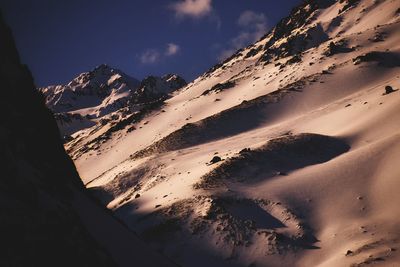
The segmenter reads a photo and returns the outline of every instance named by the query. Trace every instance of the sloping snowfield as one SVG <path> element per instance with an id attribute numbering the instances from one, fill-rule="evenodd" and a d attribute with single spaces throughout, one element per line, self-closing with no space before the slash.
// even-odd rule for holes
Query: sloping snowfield
<path id="1" fill-rule="evenodd" d="M 337 3 L 318 9 L 304 4 L 292 17 L 309 12 L 304 24 L 296 25 L 287 35 L 279 36 L 276 30 L 178 91 L 169 99 L 133 123 L 115 129 L 103 139 L 101 135 L 115 125 L 94 126 L 76 133 L 66 146 L 87 186 L 100 200 L 141 237 L 182 266 L 326 266 L 362 266 L 373 263 L 384 266 L 400 266 L 400 90 L 400 0 L 377 1 L 364 0 Z M 266 44 L 277 51 L 273 58 L 265 58 Z M 291 21 L 283 25 L 289 30 Z"/>

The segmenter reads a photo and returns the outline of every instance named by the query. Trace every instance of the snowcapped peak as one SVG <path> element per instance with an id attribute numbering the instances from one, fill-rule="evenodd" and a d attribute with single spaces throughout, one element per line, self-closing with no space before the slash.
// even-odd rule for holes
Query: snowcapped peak
<path id="1" fill-rule="evenodd" d="M 155 76 L 148 76 L 140 82 L 121 71 L 106 64 L 101 64 L 87 72 L 83 72 L 66 85 L 51 86 L 38 89 L 45 95 L 47 106 L 57 114 L 57 118 L 61 131 L 65 134 L 71 134 L 77 131 L 96 124 L 97 120 L 117 111 L 121 109 L 133 106 L 137 104 L 145 104 L 161 98 L 167 98 L 169 93 L 186 85 L 186 81 L 177 74 L 168 74 L 161 77 Z"/>
<path id="2" fill-rule="evenodd" d="M 93 69 L 91 71 L 82 73 L 68 84 L 69 86 L 88 85 L 88 83 L 107 84 L 109 80 L 113 77 L 113 81 L 117 80 L 117 78 L 122 80 L 122 82 L 127 83 L 138 84 L 139 81 L 131 77 L 118 69 L 109 66 L 105 64 L 102 64 L 97 66 Z"/>

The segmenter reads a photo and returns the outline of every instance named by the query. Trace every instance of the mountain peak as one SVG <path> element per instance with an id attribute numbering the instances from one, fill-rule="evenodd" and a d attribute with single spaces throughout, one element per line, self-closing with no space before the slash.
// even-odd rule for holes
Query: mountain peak
<path id="1" fill-rule="evenodd" d="M 117 111 L 123 108 L 130 108 L 138 104 L 148 103 L 168 96 L 168 94 L 186 85 L 186 81 L 177 74 L 168 74 L 161 77 L 155 76 L 149 76 L 145 78 L 140 82 L 126 74 L 122 71 L 106 64 L 101 64 L 87 72 L 83 72 L 66 85 L 52 86 L 38 89 L 45 95 L 47 106 L 57 114 L 56 118 L 63 135 L 69 135 L 79 130 L 92 126 L 97 123 L 97 120 Z"/>

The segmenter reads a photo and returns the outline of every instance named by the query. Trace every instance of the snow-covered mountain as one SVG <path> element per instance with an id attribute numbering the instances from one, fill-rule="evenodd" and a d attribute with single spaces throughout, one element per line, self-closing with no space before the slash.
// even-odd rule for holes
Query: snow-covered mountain
<path id="1" fill-rule="evenodd" d="M 396 266 L 400 260 L 400 214 L 398 189 L 400 185 L 400 122 L 400 0 L 306 0 L 260 40 L 240 50 L 181 89 L 173 92 L 170 98 L 145 102 L 140 109 L 124 108 L 115 119 L 107 118 L 101 123 L 75 133 L 65 147 L 75 162 L 85 184 L 105 206 L 158 250 L 175 259 L 181 266 L 363 266 L 369 264 Z M 149 89 L 158 79 L 149 79 Z"/>
<path id="2" fill-rule="evenodd" d="M 121 71 L 103 64 L 90 71 L 81 74 L 66 85 L 51 86 L 39 89 L 46 96 L 46 104 L 56 113 L 76 111 L 80 111 L 94 117 L 98 117 L 102 116 L 111 109 L 117 109 L 119 102 L 126 100 L 132 90 L 138 87 L 139 81 L 130 77 Z"/>
<path id="3" fill-rule="evenodd" d="M 83 129 L 91 127 L 108 119 L 100 119 L 105 117 L 112 118 L 119 118 L 118 110 L 129 107 L 130 110 L 140 108 L 144 104 L 151 102 L 160 98 L 164 98 L 170 93 L 186 85 L 185 80 L 177 75 L 173 74 L 169 74 L 162 77 L 150 76 L 146 78 L 141 82 L 119 70 L 111 67 L 103 63 L 90 71 L 81 74 L 66 85 L 61 85 L 39 88 L 45 97 L 47 106 L 53 111 L 61 132 L 68 141 L 71 134 Z"/>

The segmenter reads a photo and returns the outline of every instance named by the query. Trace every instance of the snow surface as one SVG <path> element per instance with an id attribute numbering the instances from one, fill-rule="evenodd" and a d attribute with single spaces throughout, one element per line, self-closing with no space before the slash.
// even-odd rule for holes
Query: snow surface
<path id="1" fill-rule="evenodd" d="M 230 59 L 176 92 L 163 105 L 131 125 L 136 129 L 128 131 L 128 127 L 115 131 L 107 138 L 100 138 L 112 125 L 96 126 L 74 133 L 75 140 L 65 144 L 85 184 L 115 214 L 156 248 L 183 266 L 203 266 L 207 264 L 222 266 L 344 266 L 361 266 L 371 263 L 394 266 L 400 262 L 399 196 L 400 176 L 400 90 L 400 17 L 396 12 L 400 7 L 399 0 L 377 1 L 363 0 L 341 13 L 346 1 L 313 12 L 309 21 L 274 42 L 273 47 L 279 50 L 294 37 L 293 49 L 303 49 L 299 61 L 290 54 L 263 61 L 264 45 L 274 38 L 271 34 L 236 54 Z M 249 174 L 262 167 L 247 159 L 254 157 L 264 149 L 270 149 L 279 160 L 279 151 L 291 151 L 297 145 L 284 141 L 303 133 L 311 133 L 330 137 L 348 144 L 349 150 L 328 160 L 304 166 L 302 158 L 290 153 L 284 161 L 294 162 L 292 167 L 273 165 L 273 172 L 255 172 L 254 177 L 247 177 L 246 173 L 232 173 L 230 162 L 239 162 Z M 221 183 L 211 188 L 203 182 L 215 171 L 223 171 L 231 180 L 219 175 Z M 342 48 L 327 56 L 331 41 Z M 372 59 L 355 65 L 356 58 L 365 54 Z M 396 91 L 386 95 L 384 87 L 391 85 Z M 208 164 L 215 155 L 221 157 L 221 162 Z M 301 35 L 311 35 L 304 47 Z M 376 35 L 384 35 L 383 40 L 373 41 Z M 378 51 L 377 57 L 367 55 L 373 51 Z M 246 56 L 253 48 L 257 52 Z M 307 144 L 301 148 L 307 154 Z M 259 219 L 266 220 L 257 226 Z M 250 152 L 242 152 L 248 147 Z"/>

